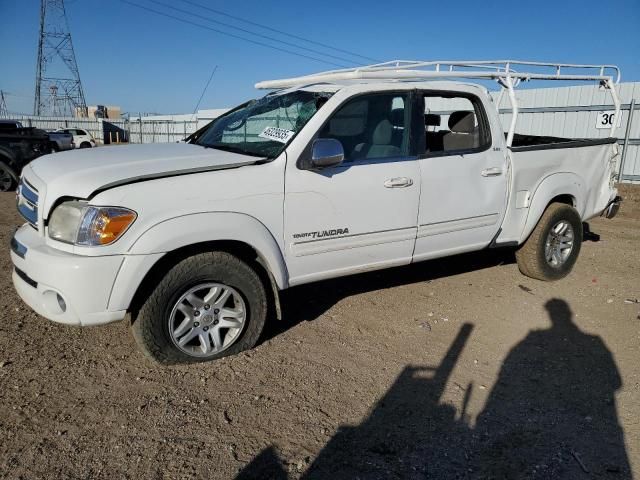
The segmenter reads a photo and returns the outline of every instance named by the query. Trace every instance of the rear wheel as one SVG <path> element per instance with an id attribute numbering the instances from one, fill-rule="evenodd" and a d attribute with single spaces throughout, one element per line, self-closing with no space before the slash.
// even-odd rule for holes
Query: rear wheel
<path id="1" fill-rule="evenodd" d="M 91 148 L 91 144 L 88 142 L 83 142 L 80 144 L 80 148 Z"/>
<path id="2" fill-rule="evenodd" d="M 516 257 L 519 269 L 523 274 L 536 279 L 548 281 L 561 279 L 570 273 L 576 261 L 580 251 L 582 240 L 582 221 L 577 211 L 569 205 L 554 203 L 548 206 L 531 235 L 524 244 L 516 253 Z"/>
<path id="3" fill-rule="evenodd" d="M 197 362 L 212 360 L 237 353 L 255 346 L 263 329 L 267 314 L 267 294 L 259 276 L 251 267 L 237 257 L 225 252 L 209 252 L 188 257 L 176 265 L 167 273 L 142 306 L 132 324 L 133 335 L 143 352 L 154 361 L 166 364 Z"/>

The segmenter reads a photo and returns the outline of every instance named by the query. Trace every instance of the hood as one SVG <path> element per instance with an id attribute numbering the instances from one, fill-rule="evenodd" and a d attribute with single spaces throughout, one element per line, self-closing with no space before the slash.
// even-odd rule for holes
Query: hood
<path id="1" fill-rule="evenodd" d="M 37 187 L 46 189 L 44 212 L 49 210 L 51 203 L 62 196 L 81 198 L 88 198 L 95 192 L 120 185 L 144 180 L 169 176 L 228 168 L 256 163 L 260 158 L 208 148 L 186 143 L 159 143 L 137 145 L 100 147 L 91 149 L 81 149 L 46 155 L 30 163 L 28 167 L 39 180 Z M 25 175 L 29 181 L 29 173 L 25 170 Z"/>

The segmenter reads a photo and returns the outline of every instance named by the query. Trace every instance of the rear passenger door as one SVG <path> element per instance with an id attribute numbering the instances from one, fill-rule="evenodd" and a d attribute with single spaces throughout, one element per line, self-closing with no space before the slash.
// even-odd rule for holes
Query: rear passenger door
<path id="1" fill-rule="evenodd" d="M 419 162 L 422 187 L 418 217 L 418 228 L 414 260 L 420 260 L 483 248 L 489 244 L 498 231 L 506 205 L 507 177 L 507 165 L 502 138 L 492 138 L 492 125 L 480 98 L 470 93 L 456 92 L 425 92 L 421 93 L 418 107 L 424 110 L 424 139 L 420 142 L 422 150 Z M 501 125 L 493 125 L 493 131 L 502 133 Z"/>

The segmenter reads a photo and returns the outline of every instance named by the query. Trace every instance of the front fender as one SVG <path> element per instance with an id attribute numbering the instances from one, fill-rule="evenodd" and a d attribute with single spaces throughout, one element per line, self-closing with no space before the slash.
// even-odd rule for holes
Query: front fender
<path id="1" fill-rule="evenodd" d="M 129 249 L 128 253 L 134 255 L 143 255 L 165 253 L 194 244 L 212 241 L 237 241 L 245 243 L 255 249 L 273 276 L 279 288 L 286 288 L 288 284 L 288 275 L 281 249 L 272 234 L 263 223 L 249 215 L 232 212 L 206 212 L 186 215 L 165 220 L 151 227 L 141 234 Z"/>
<path id="2" fill-rule="evenodd" d="M 519 243 L 523 243 L 529 236 L 539 221 L 546 208 L 553 198 L 563 195 L 568 195 L 573 198 L 574 206 L 582 218 L 584 212 L 585 188 L 584 182 L 581 177 L 573 173 L 565 172 L 550 175 L 543 179 L 533 193 L 523 231 L 522 232 Z"/>

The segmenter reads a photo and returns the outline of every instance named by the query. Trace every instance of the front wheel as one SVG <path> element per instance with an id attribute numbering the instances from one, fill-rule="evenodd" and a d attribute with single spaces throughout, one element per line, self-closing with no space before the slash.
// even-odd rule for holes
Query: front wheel
<path id="1" fill-rule="evenodd" d="M 226 252 L 209 252 L 195 255 L 182 260 L 167 273 L 142 306 L 132 324 L 132 334 L 144 353 L 154 361 L 165 364 L 197 362 L 212 360 L 237 353 L 255 346 L 262 332 L 267 316 L 267 296 L 264 286 L 257 273 L 242 260 Z"/>
<path id="2" fill-rule="evenodd" d="M 516 253 L 516 257 L 519 269 L 526 276 L 545 281 L 557 280 L 565 277 L 570 273 L 580 252 L 582 240 L 582 223 L 579 213 L 572 207 L 566 204 L 554 203 L 548 206 L 531 235 Z"/>

